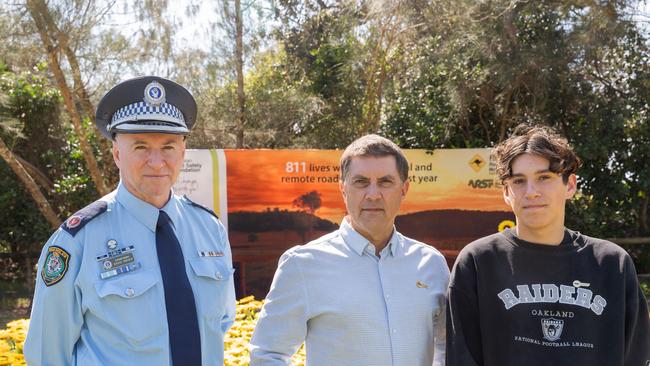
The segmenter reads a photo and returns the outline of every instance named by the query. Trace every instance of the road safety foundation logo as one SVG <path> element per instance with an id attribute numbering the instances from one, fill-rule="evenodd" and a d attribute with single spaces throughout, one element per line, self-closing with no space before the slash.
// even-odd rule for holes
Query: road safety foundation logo
<path id="1" fill-rule="evenodd" d="M 543 318 L 541 320 L 543 336 L 547 341 L 553 342 L 559 339 L 561 335 L 563 330 L 564 320 L 557 319 L 553 318 Z"/>

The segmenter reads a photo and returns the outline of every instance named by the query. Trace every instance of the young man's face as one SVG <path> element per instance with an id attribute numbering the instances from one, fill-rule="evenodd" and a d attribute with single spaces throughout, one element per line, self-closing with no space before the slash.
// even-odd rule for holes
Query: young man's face
<path id="1" fill-rule="evenodd" d="M 506 180 L 503 189 L 504 198 L 515 214 L 518 230 L 537 235 L 563 229 L 564 225 L 565 202 L 576 193 L 576 178 L 573 173 L 565 184 L 560 175 L 549 170 L 550 162 L 546 158 L 536 155 L 525 153 L 514 159 L 511 165 L 512 177 Z"/>
<path id="2" fill-rule="evenodd" d="M 160 208 L 168 201 L 171 188 L 179 174 L 184 162 L 185 144 L 183 136 L 171 134 L 151 133 L 141 134 L 117 134 L 113 146 L 113 157 L 120 171 L 120 175 L 124 185 L 134 195 L 142 200 Z"/>
<path id="3" fill-rule="evenodd" d="M 352 157 L 346 179 L 340 186 L 352 227 L 367 238 L 385 234 L 391 231 L 401 203 L 407 192 L 409 186 L 408 181 L 402 183 L 397 169 L 396 160 L 392 155 L 382 157 Z"/>

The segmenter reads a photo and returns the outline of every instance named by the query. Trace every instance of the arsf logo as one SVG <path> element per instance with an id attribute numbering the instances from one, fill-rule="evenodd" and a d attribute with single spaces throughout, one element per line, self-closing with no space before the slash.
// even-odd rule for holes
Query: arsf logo
<path id="1" fill-rule="evenodd" d="M 483 189 L 488 188 L 492 188 L 494 185 L 494 180 L 492 179 L 476 179 L 474 180 L 470 180 L 468 184 L 469 187 L 474 188 Z"/>
<path id="2" fill-rule="evenodd" d="M 493 179 L 472 179 L 474 180 L 469 180 L 468 185 L 470 187 L 476 189 L 480 189 L 497 188 L 501 188 L 502 184 L 497 180 Z"/>

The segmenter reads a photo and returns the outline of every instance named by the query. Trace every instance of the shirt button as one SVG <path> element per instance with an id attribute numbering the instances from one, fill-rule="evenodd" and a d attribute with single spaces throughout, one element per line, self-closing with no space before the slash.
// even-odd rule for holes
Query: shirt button
<path id="1" fill-rule="evenodd" d="M 133 297 L 135 293 L 134 289 L 132 288 L 127 288 L 125 291 L 125 295 L 128 297 Z"/>
<path id="2" fill-rule="evenodd" d="M 220 272 L 216 272 L 215 276 L 217 280 L 222 280 L 223 278 L 222 274 Z"/>
<path id="3" fill-rule="evenodd" d="M 398 330 L 394 329 L 392 331 L 394 334 L 398 332 L 396 331 Z"/>

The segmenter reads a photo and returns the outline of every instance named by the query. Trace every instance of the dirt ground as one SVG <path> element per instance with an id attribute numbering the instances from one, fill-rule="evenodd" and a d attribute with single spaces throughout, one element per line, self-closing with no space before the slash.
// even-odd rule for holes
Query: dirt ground
<path id="1" fill-rule="evenodd" d="M 4 329 L 7 323 L 20 318 L 28 318 L 30 315 L 31 298 L 24 294 L 18 294 L 7 291 L 8 292 L 2 293 L 0 300 L 0 329 Z"/>

